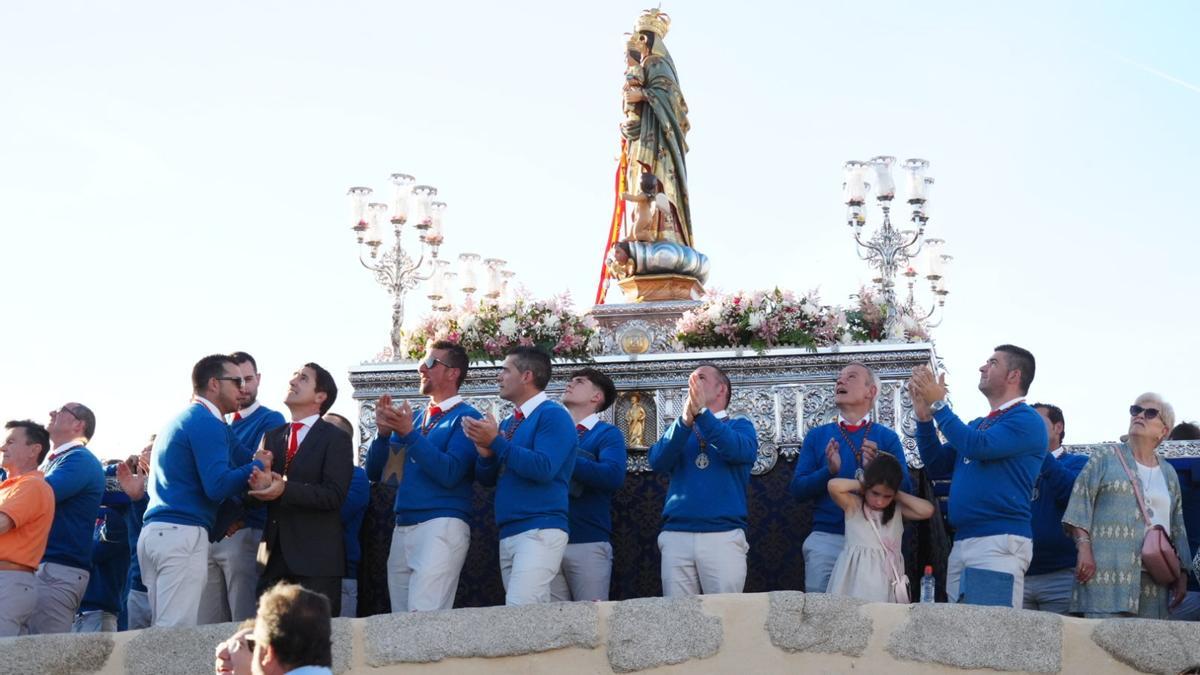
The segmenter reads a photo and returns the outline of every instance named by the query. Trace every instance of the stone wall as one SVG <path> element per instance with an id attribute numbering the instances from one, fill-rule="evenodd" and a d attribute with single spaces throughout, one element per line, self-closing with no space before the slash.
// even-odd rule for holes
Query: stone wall
<path id="1" fill-rule="evenodd" d="M 996 672 L 1177 673 L 1200 664 L 1200 624 L 1141 620 L 1094 621 L 1013 609 L 956 605 L 881 605 L 827 595 L 783 591 L 764 594 L 741 594 L 679 599 L 646 598 L 615 603 L 567 603 L 522 607 L 496 607 L 334 620 L 336 673 L 578 673 L 648 672 L 727 673 L 819 672 L 916 673 Z M 212 672 L 215 644 L 235 630 L 235 623 L 186 629 L 159 629 L 111 635 L 64 635 L 0 639 L 0 673 L 207 675 Z"/>

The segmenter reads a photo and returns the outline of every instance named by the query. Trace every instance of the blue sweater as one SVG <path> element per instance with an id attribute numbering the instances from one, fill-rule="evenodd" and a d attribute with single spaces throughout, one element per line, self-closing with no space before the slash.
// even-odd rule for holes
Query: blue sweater
<path id="1" fill-rule="evenodd" d="M 611 505 L 612 496 L 623 484 L 626 472 L 627 456 L 625 439 L 618 428 L 605 422 L 598 422 L 595 426 L 581 435 L 572 478 L 581 488 L 577 496 L 572 496 L 569 502 L 569 543 L 608 542 L 612 536 Z"/>
<path id="2" fill-rule="evenodd" d="M 670 482 L 663 512 L 664 520 L 663 531 L 715 532 L 747 528 L 747 503 L 746 494 L 753 464 L 757 456 L 758 444 L 756 431 L 750 421 L 742 418 L 718 420 L 710 411 L 704 410 L 694 420 L 694 425 L 706 441 L 707 468 L 701 469 L 696 465 L 699 449 L 699 442 L 693 429 L 677 418 L 649 451 L 648 458 L 653 471 L 670 473 Z"/>
<path id="3" fill-rule="evenodd" d="M 76 447 L 54 460 L 43 474 L 53 490 L 56 502 L 54 516 L 45 552 L 42 559 L 42 563 L 55 563 L 86 570 L 91 570 L 93 532 L 105 488 L 104 471 L 98 459 L 85 447 Z"/>
<path id="4" fill-rule="evenodd" d="M 1188 458 L 1174 458 L 1168 461 L 1176 471 L 1180 483 L 1183 517 L 1189 545 L 1189 549 L 1194 555 L 1200 548 L 1200 458 L 1190 457 Z M 1188 591 L 1200 591 L 1200 587 L 1197 580 L 1200 570 L 1188 575 Z"/>
<path id="5" fill-rule="evenodd" d="M 256 452 L 266 431 L 283 426 L 287 422 L 281 413 L 261 405 L 254 412 L 238 421 L 232 422 L 230 426 L 235 437 L 244 449 L 249 451 L 251 455 Z M 244 510 L 241 518 L 246 528 L 264 529 L 266 521 L 266 505 Z M 235 463 L 239 464 L 246 463 L 235 459 Z"/>
<path id="6" fill-rule="evenodd" d="M 371 481 L 382 481 L 385 467 L 394 456 L 400 462 L 401 476 L 394 507 L 397 525 L 412 525 L 441 517 L 453 517 L 469 522 L 472 510 L 472 482 L 477 452 L 473 443 L 463 432 L 461 418 L 479 419 L 483 416 L 477 410 L 463 401 L 441 414 L 426 432 L 421 432 L 427 410 L 418 411 L 414 416 L 413 431 L 402 437 L 394 433 L 389 438 L 375 438 L 368 451 L 366 472 Z M 401 452 L 407 453 L 402 459 L 397 455 Z"/>
<path id="7" fill-rule="evenodd" d="M 495 454 L 487 458 L 479 457 L 476 462 L 476 475 L 480 483 L 486 486 L 496 485 L 495 502 L 495 515 L 501 539 L 534 529 L 557 529 L 569 532 L 568 485 L 573 472 L 578 446 L 578 437 L 573 420 L 567 410 L 558 403 L 547 400 L 542 403 L 518 425 L 511 414 L 500 423 L 500 432 L 489 446 Z M 515 427 L 511 440 L 505 438 L 506 430 Z"/>
<path id="8" fill-rule="evenodd" d="M 106 487 L 94 532 L 91 572 L 79 611 L 101 610 L 114 614 L 120 614 L 131 558 L 131 551 L 125 515 L 130 507 L 130 501 L 116 480 L 116 464 L 104 468 Z"/>
<path id="9" fill-rule="evenodd" d="M 1032 505 L 1033 554 L 1027 575 L 1037 575 L 1072 568 L 1076 565 L 1076 548 L 1071 538 L 1067 536 L 1062 525 L 1062 519 L 1071 495 L 1075 480 L 1088 461 L 1088 456 L 1064 453 L 1056 460 L 1051 453 L 1046 452 L 1038 475 L 1035 481 L 1035 494 Z"/>
<path id="10" fill-rule="evenodd" d="M 814 501 L 813 530 L 823 532 L 844 535 L 845 515 L 829 495 L 827 488 L 828 481 L 834 477 L 829 472 L 825 455 L 825 449 L 831 438 L 838 440 L 841 467 L 836 477 L 854 479 L 858 464 L 853 448 L 848 446 L 839 430 L 838 422 L 831 422 L 812 429 L 805 435 L 790 488 L 791 494 L 799 499 Z M 865 436 L 875 442 L 881 452 L 891 454 L 899 460 L 903 476 L 900 489 L 905 492 L 912 493 L 911 481 L 901 441 L 893 430 L 883 425 L 872 423 L 869 430 L 860 429 L 846 435 L 860 451 Z"/>
<path id="11" fill-rule="evenodd" d="M 344 577 L 356 579 L 358 575 L 358 565 L 361 559 L 360 531 L 369 499 L 370 484 L 365 469 L 355 465 L 349 488 L 341 509 L 341 517 L 346 557 Z"/>
<path id="12" fill-rule="evenodd" d="M 213 527 L 220 502 L 243 493 L 248 489 L 248 480 L 254 466 L 264 468 L 258 460 L 235 468 L 232 461 L 232 449 L 237 443 L 229 426 L 217 418 L 202 404 L 198 402 L 189 406 L 158 434 L 152 450 L 149 490 L 150 500 L 143 519 L 144 523 L 161 522 L 202 527 L 208 530 Z"/>
<path id="13" fill-rule="evenodd" d="M 1033 408 L 1022 402 L 1009 409 L 984 431 L 977 430 L 985 418 L 977 418 L 967 425 L 947 406 L 933 414 L 938 426 L 948 442 L 944 445 L 940 443 L 933 422 L 918 422 L 916 438 L 923 462 L 932 474 L 952 475 L 949 502 L 949 517 L 956 541 L 978 537 L 1004 534 L 1032 537 L 1031 516 L 1031 497 L 1035 479 L 1041 468 L 1048 441 L 1044 422 Z"/>

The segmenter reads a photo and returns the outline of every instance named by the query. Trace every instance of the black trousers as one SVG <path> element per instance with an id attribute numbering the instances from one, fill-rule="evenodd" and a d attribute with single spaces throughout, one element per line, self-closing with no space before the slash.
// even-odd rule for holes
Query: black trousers
<path id="1" fill-rule="evenodd" d="M 331 612 L 331 617 L 338 617 L 341 613 L 341 576 L 304 576 L 293 573 L 287 564 L 281 552 L 276 548 L 274 554 L 269 556 L 266 566 L 259 578 L 257 586 L 257 595 L 261 597 L 264 592 L 280 582 L 288 582 L 297 584 L 306 589 L 325 595 L 330 602 Z"/>

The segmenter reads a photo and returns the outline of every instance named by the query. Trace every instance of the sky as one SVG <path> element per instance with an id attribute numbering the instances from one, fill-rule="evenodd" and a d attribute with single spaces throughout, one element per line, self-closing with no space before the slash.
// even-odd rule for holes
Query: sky
<path id="1" fill-rule="evenodd" d="M 610 216 L 623 80 L 622 38 L 647 2 L 206 2 L 40 2 L 0 3 L 0 288 L 4 288 L 0 417 L 44 419 L 66 401 L 82 401 L 98 413 L 93 450 L 108 457 L 134 453 L 188 401 L 191 365 L 204 354 L 245 350 L 256 356 L 263 376 L 260 400 L 280 409 L 287 378 L 304 362 L 317 361 L 339 375 L 337 411 L 356 419 L 346 369 L 376 356 L 388 341 L 391 299 L 359 265 L 344 192 L 356 184 L 384 190 L 390 172 L 405 172 L 437 187 L 448 206 L 443 257 L 468 251 L 505 259 L 535 297 L 569 291 L 581 310 L 590 307 Z M 953 257 L 945 319 L 933 333 L 958 407 L 970 416 L 985 410 L 974 369 L 1003 341 L 1026 346 L 1039 358 L 1031 398 L 1055 402 L 1065 410 L 1067 443 L 1112 440 L 1125 431 L 1128 404 L 1143 390 L 1160 391 L 1184 419 L 1200 418 L 1194 351 L 1200 232 L 1194 197 L 1200 182 L 1200 50 L 1194 38 L 1200 4 L 1189 2 L 687 2 L 663 3 L 674 22 L 667 39 L 690 110 L 688 169 L 696 247 L 711 257 L 710 289 L 818 288 L 824 301 L 842 304 L 870 275 L 854 251 L 841 200 L 841 164 L 881 154 L 927 158 L 934 178 L 928 235 L 944 238 Z M 427 312 L 428 302 L 411 293 L 408 320 Z"/>

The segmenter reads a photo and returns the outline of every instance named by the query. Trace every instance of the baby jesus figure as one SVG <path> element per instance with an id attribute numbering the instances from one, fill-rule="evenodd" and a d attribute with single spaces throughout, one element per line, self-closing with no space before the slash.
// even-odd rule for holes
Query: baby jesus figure
<path id="1" fill-rule="evenodd" d="M 641 53 L 631 40 L 626 53 L 625 83 L 623 87 L 623 93 L 634 91 L 640 93 L 644 85 L 645 74 L 641 62 Z M 630 102 L 623 97 L 624 102 L 623 109 L 625 117 L 621 126 L 626 137 L 636 138 L 640 133 L 641 117 L 639 111 L 640 102 Z"/>

